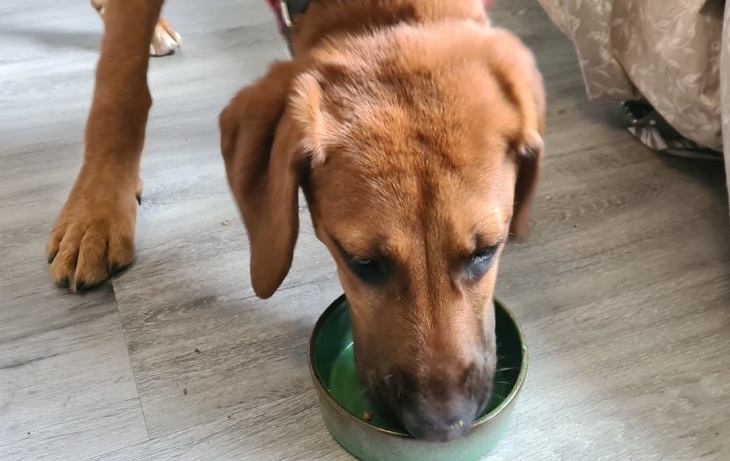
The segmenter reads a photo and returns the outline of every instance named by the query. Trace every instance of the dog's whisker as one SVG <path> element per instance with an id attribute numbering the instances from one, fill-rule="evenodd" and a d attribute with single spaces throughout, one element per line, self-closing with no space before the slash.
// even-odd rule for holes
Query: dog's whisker
<path id="1" fill-rule="evenodd" d="M 496 373 L 501 372 L 513 370 L 519 369 L 516 367 L 504 367 L 502 368 L 497 368 L 495 371 Z"/>

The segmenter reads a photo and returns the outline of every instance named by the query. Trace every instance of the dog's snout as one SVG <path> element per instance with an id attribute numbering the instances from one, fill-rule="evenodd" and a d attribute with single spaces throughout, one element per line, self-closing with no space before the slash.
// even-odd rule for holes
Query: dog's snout
<path id="1" fill-rule="evenodd" d="M 458 373 L 444 373 L 444 370 L 435 369 L 425 373 L 390 373 L 375 386 L 375 399 L 382 404 L 387 402 L 390 412 L 397 417 L 407 432 L 417 439 L 439 442 L 457 439 L 467 435 L 475 421 L 484 409 L 491 393 L 494 370 L 486 362 L 462 368 Z"/>
<path id="2" fill-rule="evenodd" d="M 401 421 L 405 429 L 415 438 L 429 441 L 442 442 L 461 438 L 467 435 L 478 415 L 477 403 L 473 399 L 459 398 L 446 402 L 441 402 L 433 407 L 427 403 L 423 404 L 405 407 L 401 415 Z"/>

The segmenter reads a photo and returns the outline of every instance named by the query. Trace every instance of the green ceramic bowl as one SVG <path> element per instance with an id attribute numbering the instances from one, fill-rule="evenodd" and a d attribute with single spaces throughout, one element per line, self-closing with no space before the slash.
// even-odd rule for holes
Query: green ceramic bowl
<path id="1" fill-rule="evenodd" d="M 353 357 L 353 342 L 347 301 L 343 295 L 330 305 L 317 322 L 310 341 L 309 352 L 309 363 L 310 371 L 318 393 L 324 422 L 334 439 L 347 451 L 362 461 L 476 461 L 484 457 L 497 443 L 508 427 L 510 414 L 526 377 L 528 353 L 523 332 L 511 313 L 499 302 L 495 300 L 495 312 L 498 353 L 498 371 L 493 395 L 485 411 L 473 426 L 469 435 L 461 439 L 443 443 L 428 442 L 414 439 L 399 426 L 372 413 L 372 408 L 356 376 Z"/>

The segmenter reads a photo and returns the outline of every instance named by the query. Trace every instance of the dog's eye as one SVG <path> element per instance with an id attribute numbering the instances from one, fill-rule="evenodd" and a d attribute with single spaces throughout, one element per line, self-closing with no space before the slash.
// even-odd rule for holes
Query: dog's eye
<path id="1" fill-rule="evenodd" d="M 499 246 L 494 246 L 483 248 L 477 251 L 470 257 L 466 267 L 466 274 L 469 280 L 476 281 L 480 279 L 488 272 L 492 265 Z"/>
<path id="2" fill-rule="evenodd" d="M 365 283 L 371 285 L 380 285 L 386 282 L 389 276 L 389 271 L 387 265 L 382 261 L 373 259 L 354 257 L 344 249 L 337 239 L 331 238 L 341 256 L 345 261 L 348 267 L 356 277 Z"/>
<path id="3" fill-rule="evenodd" d="M 387 277 L 386 272 L 382 264 L 377 261 L 369 259 L 363 259 L 351 258 L 347 258 L 348 265 L 352 272 L 365 283 L 373 285 L 378 285 L 384 283 Z"/>

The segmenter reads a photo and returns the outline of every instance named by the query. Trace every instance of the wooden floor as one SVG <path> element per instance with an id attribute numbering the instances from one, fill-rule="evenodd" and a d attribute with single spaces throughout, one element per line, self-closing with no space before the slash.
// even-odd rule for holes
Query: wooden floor
<path id="1" fill-rule="evenodd" d="M 228 99 L 241 86 L 261 74 L 270 60 L 287 56 L 264 3 L 259 0 L 219 0 L 210 8 L 195 0 L 172 0 L 165 14 L 184 37 L 183 53 L 152 61 L 150 77 L 155 103 L 151 114 L 143 168 L 146 190 L 138 221 L 136 266 L 101 289 L 78 297 L 51 285 L 43 255 L 44 241 L 80 166 L 84 123 L 90 102 L 101 24 L 87 1 L 4 0 L 0 8 L 0 460 L 351 460 L 331 439 L 321 420 L 306 364 L 305 347 L 318 313 L 341 292 L 329 256 L 305 224 L 293 269 L 282 290 L 268 302 L 255 299 L 249 286 L 246 241 L 227 187 L 218 147 L 217 115 Z M 509 433 L 489 459 L 502 460 L 730 460 L 730 232 L 722 165 L 664 158 L 643 148 L 622 128 L 617 106 L 586 102 L 573 46 L 551 25 L 534 0 L 499 1 L 493 20 L 520 33 L 537 54 L 549 90 L 548 158 L 530 242 L 509 247 L 502 264 L 498 293 L 523 322 L 531 349 L 530 373 Z"/>

